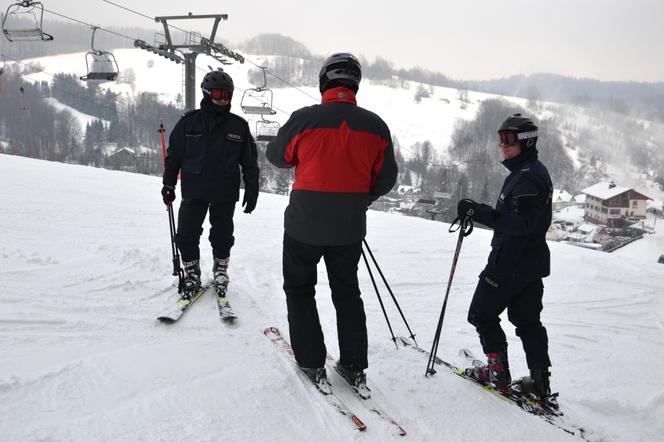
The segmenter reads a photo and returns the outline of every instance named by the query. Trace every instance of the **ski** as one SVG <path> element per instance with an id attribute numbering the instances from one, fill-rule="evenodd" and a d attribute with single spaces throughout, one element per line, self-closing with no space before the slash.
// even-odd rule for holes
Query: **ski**
<path id="1" fill-rule="evenodd" d="M 525 401 L 533 407 L 541 409 L 540 412 L 556 416 L 561 416 L 564 414 L 559 411 L 556 399 L 558 395 L 558 392 L 551 395 L 553 401 L 549 402 L 541 401 L 517 391 L 510 386 L 508 394 L 516 396 Z M 459 351 L 459 354 L 465 357 L 473 366 L 479 368 L 484 367 L 485 363 L 475 357 L 473 353 L 469 350 L 464 348 Z M 464 369 L 460 369 L 458 374 L 463 377 L 466 377 L 479 384 L 490 388 L 494 390 L 492 387 L 479 381 L 474 378 L 467 376 Z"/>
<path id="2" fill-rule="evenodd" d="M 297 366 L 291 346 L 284 338 L 277 327 L 266 327 L 263 332 L 266 337 L 274 344 L 290 355 L 291 360 L 296 366 L 296 370 L 300 377 L 307 380 L 307 382 L 312 383 L 311 379 L 304 374 Z M 360 431 L 365 431 L 367 427 L 332 390 L 329 394 L 321 393 L 328 403 L 339 411 L 343 415 L 347 417 L 352 421 L 354 428 Z M 318 387 L 315 383 L 314 385 L 318 390 Z"/>
<path id="3" fill-rule="evenodd" d="M 186 297 L 182 296 L 178 299 L 177 303 L 169 308 L 156 318 L 156 319 L 165 324 L 172 324 L 178 321 L 189 307 L 201 297 L 208 287 L 209 286 L 202 286 L 199 290 L 193 294 L 191 298 L 187 299 Z"/>
<path id="4" fill-rule="evenodd" d="M 539 402 L 521 395 L 514 391 L 502 392 L 471 377 L 466 375 L 464 369 L 460 369 L 446 361 L 436 357 L 434 363 L 449 368 L 454 374 L 479 386 L 487 392 L 509 403 L 517 406 L 528 413 L 539 417 L 548 423 L 571 435 L 577 435 L 587 441 L 585 429 L 575 424 L 562 422 L 563 414 L 559 411 L 542 405 Z M 430 355 L 430 352 L 417 346 L 408 338 L 402 337 L 397 337 L 397 342 L 404 347 L 411 348 L 425 355 Z M 469 351 L 462 351 L 463 357 L 468 357 L 472 360 L 476 360 Z"/>
<path id="5" fill-rule="evenodd" d="M 217 299 L 217 304 L 220 317 L 221 321 L 227 323 L 232 324 L 237 319 L 237 315 L 233 311 L 226 295 L 227 288 L 222 286 L 216 287 Z"/>
<path id="6" fill-rule="evenodd" d="M 393 426 L 397 432 L 399 436 L 405 436 L 407 433 L 405 429 L 389 414 L 385 411 L 369 393 L 370 390 L 367 387 L 367 391 L 359 391 L 344 378 L 336 369 L 336 361 L 328 352 L 325 364 L 328 372 L 338 374 L 343 383 L 350 387 L 353 392 L 359 399 L 363 406 L 369 411 L 377 415 L 382 420 Z M 374 390 L 378 391 L 374 386 Z"/>

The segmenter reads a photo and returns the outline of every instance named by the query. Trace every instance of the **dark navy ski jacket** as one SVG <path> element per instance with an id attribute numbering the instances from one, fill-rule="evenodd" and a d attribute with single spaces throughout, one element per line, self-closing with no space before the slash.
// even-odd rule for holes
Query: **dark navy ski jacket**
<path id="1" fill-rule="evenodd" d="M 267 151 L 268 160 L 277 167 L 286 168 L 295 167 L 295 178 L 288 206 L 285 211 L 284 227 L 287 234 L 298 241 L 315 245 L 346 245 L 361 241 L 366 236 L 366 211 L 369 204 L 392 189 L 397 177 L 397 168 L 389 128 L 376 114 L 357 106 L 354 92 L 342 86 L 324 91 L 321 104 L 303 108 L 293 113 L 288 121 L 279 131 L 275 140 L 268 144 Z"/>
<path id="2" fill-rule="evenodd" d="M 491 244 L 492 248 L 485 271 L 505 275 L 521 275 L 533 277 L 547 277 L 550 273 L 550 253 L 545 238 L 552 220 L 552 200 L 553 184 L 546 168 L 538 159 L 538 151 L 534 148 L 529 148 L 513 158 L 503 161 L 503 165 L 511 172 L 505 180 L 495 209 L 483 204 L 478 206 L 472 219 L 493 229 L 494 233 Z"/>
<path id="3" fill-rule="evenodd" d="M 246 189 L 259 193 L 259 168 L 257 162 L 257 150 L 247 123 L 243 118 L 229 112 L 217 112 L 212 103 L 205 99 L 201 103 L 201 108 L 187 113 L 179 120 L 170 135 L 162 184 L 176 186 L 178 172 L 181 172 L 182 190 L 182 199 L 196 199 L 206 201 L 230 202 L 239 200 L 240 176 L 240 167 Z"/>

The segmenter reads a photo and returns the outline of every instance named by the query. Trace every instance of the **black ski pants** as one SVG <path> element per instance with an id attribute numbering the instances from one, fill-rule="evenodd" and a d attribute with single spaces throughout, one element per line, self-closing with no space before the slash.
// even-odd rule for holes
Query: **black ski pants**
<path id="1" fill-rule="evenodd" d="M 477 330 L 485 354 L 507 350 L 507 342 L 505 334 L 500 325 L 500 314 L 507 308 L 509 321 L 516 327 L 516 334 L 521 338 L 529 369 L 544 369 L 551 366 L 548 354 L 548 339 L 546 330 L 539 319 L 542 308 L 543 286 L 541 278 L 526 278 L 511 276 L 496 276 L 484 270 L 480 275 L 478 284 L 471 303 L 468 315 L 468 320 Z"/>
<path id="2" fill-rule="evenodd" d="M 178 214 L 178 228 L 176 242 L 184 262 L 188 262 L 200 259 L 199 242 L 203 230 L 202 226 L 209 208 L 210 215 L 209 219 L 211 227 L 209 234 L 209 238 L 213 251 L 213 256 L 217 258 L 229 258 L 230 250 L 234 243 L 234 228 L 233 219 L 236 202 L 213 202 L 194 199 L 184 199 L 181 203 Z"/>
<path id="3" fill-rule="evenodd" d="M 300 366 L 310 368 L 324 367 L 326 356 L 326 349 L 315 300 L 315 286 L 317 282 L 317 265 L 322 257 L 325 262 L 332 299 L 336 312 L 338 339 L 340 351 L 339 363 L 353 370 L 363 370 L 368 367 L 366 318 L 357 277 L 358 265 L 362 249 L 362 242 L 339 246 L 319 246 L 302 243 L 285 234 L 283 244 L 283 265 L 284 289 L 286 296 L 291 344 L 296 360 Z"/>

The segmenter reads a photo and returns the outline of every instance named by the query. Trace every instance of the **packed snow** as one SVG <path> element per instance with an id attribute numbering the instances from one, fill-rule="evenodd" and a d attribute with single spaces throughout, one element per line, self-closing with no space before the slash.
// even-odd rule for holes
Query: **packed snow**
<path id="1" fill-rule="evenodd" d="M 0 295 L 0 439 L 4 441 L 237 441 L 381 441 L 398 439 L 391 427 L 367 412 L 352 395 L 344 398 L 368 426 L 367 432 L 359 433 L 295 372 L 293 365 L 261 333 L 266 326 L 276 326 L 288 335 L 281 271 L 282 220 L 287 197 L 261 193 L 256 210 L 250 215 L 236 212 L 236 244 L 232 251 L 229 298 L 240 319 L 231 327 L 220 322 L 212 294 L 205 295 L 175 325 L 165 326 L 154 318 L 177 297 L 173 284 L 167 216 L 160 195 L 160 178 L 0 155 L 3 184 L 0 188 L 0 279 L 4 290 Z M 650 235 L 612 255 L 551 242 L 552 276 L 546 279 L 543 320 L 549 331 L 553 386 L 567 419 L 585 428 L 589 440 L 658 441 L 664 432 L 664 379 L 659 374 L 664 344 L 664 268 L 636 246 L 662 247 L 662 235 Z M 361 263 L 360 280 L 368 317 L 369 355 L 368 384 L 383 407 L 397 417 L 412 441 L 561 441 L 575 438 L 442 369 L 433 377 L 425 378 L 426 356 L 407 349 L 395 349 L 368 276 Z M 367 239 L 422 347 L 429 349 L 442 303 L 456 240 L 446 224 L 369 210 Z M 489 252 L 490 231 L 476 229 L 464 242 L 447 309 L 439 351 L 441 358 L 463 365 L 457 351 L 464 346 L 481 353 L 476 334 L 465 318 L 476 280 Z M 334 316 L 324 266 L 320 265 L 317 302 L 329 352 L 338 356 Z M 509 338 L 512 376 L 527 374 L 523 351 L 510 323 L 503 321 Z M 407 334 L 385 290 L 381 291 L 397 335 Z M 212 262 L 206 231 L 201 238 L 202 268 L 209 274 Z"/>

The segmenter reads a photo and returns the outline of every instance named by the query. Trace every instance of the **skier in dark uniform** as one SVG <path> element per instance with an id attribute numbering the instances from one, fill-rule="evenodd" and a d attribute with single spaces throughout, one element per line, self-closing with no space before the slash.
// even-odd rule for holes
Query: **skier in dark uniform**
<path id="1" fill-rule="evenodd" d="M 317 265 L 322 256 L 326 264 L 333 302 L 337 313 L 337 325 L 340 355 L 337 371 L 362 394 L 367 394 L 364 370 L 368 367 L 366 318 L 358 284 L 357 271 L 362 249 L 362 241 L 366 234 L 366 213 L 368 206 L 380 196 L 390 191 L 396 181 L 397 169 L 389 128 L 379 116 L 356 105 L 356 96 L 361 78 L 361 64 L 352 54 L 339 53 L 331 56 L 324 62 L 318 78 L 323 103 L 297 110 L 279 131 L 275 140 L 267 146 L 267 156 L 270 162 L 281 169 L 295 167 L 295 179 L 284 219 L 283 262 L 284 288 L 286 296 L 291 343 L 298 364 L 325 394 L 328 389 L 325 367 L 326 349 L 314 297 L 317 280 Z"/>
<path id="2" fill-rule="evenodd" d="M 504 158 L 503 165 L 511 172 L 504 182 L 495 208 L 466 199 L 458 202 L 458 214 L 461 220 L 468 217 L 494 230 L 488 263 L 479 276 L 479 281 L 469 309 L 468 320 L 477 329 L 488 365 L 465 370 L 468 374 L 503 391 L 507 390 L 511 382 L 508 359 L 506 337 L 500 325 L 499 315 L 507 308 L 509 321 L 515 325 L 517 334 L 522 340 L 530 375 L 514 383 L 513 387 L 544 400 L 550 395 L 548 341 L 547 332 L 540 320 L 543 292 L 542 279 L 550 274 L 550 254 L 545 237 L 552 220 L 552 183 L 546 167 L 539 161 L 536 147 L 538 128 L 531 120 L 518 113 L 506 119 L 498 131 L 501 151 Z"/>
<path id="3" fill-rule="evenodd" d="M 239 199 L 240 169 L 245 188 L 242 206 L 245 213 L 251 213 L 255 208 L 259 191 L 259 172 L 256 147 L 247 123 L 244 119 L 230 112 L 234 87 L 232 78 L 220 69 L 206 74 L 201 85 L 204 97 L 200 109 L 187 112 L 176 125 L 170 135 L 163 178 L 162 196 L 165 204 L 171 203 L 175 198 L 175 189 L 179 172 L 182 180 L 182 202 L 179 209 L 176 242 L 182 257 L 185 276 L 185 297 L 198 291 L 201 285 L 199 241 L 203 230 L 202 225 L 209 209 L 210 232 L 209 236 L 214 258 L 213 270 L 214 284 L 220 290 L 225 290 L 229 280 L 227 271 L 230 257 L 230 250 L 234 243 L 234 228 L 233 219 L 236 203 Z"/>

